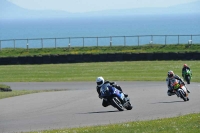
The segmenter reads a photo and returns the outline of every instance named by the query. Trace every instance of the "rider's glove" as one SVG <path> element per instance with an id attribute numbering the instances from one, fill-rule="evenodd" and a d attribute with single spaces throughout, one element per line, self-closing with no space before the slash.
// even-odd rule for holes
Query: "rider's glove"
<path id="1" fill-rule="evenodd" d="M 102 99 L 102 98 L 99 94 L 99 98 Z"/>

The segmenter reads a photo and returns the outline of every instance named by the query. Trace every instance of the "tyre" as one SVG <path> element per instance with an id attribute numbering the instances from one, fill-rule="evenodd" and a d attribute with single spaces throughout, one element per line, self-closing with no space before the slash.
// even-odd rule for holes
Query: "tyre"
<path id="1" fill-rule="evenodd" d="M 189 101 L 189 98 L 187 96 L 187 101 Z"/>
<path id="2" fill-rule="evenodd" d="M 186 77 L 185 77 L 188 85 L 189 83 L 190 85 L 190 76 L 186 75 Z"/>
<path id="3" fill-rule="evenodd" d="M 132 108 L 132 106 L 130 102 L 128 102 L 128 104 L 126 108 L 127 110 L 131 110 Z"/>
<path id="4" fill-rule="evenodd" d="M 190 84 L 191 77 L 189 75 L 188 78 L 188 84 Z"/>
<path id="5" fill-rule="evenodd" d="M 124 110 L 123 106 L 121 102 L 117 97 L 113 97 L 111 100 L 111 103 L 113 107 L 115 107 L 120 111 L 124 111 Z"/>
<path id="6" fill-rule="evenodd" d="M 187 97 L 185 97 L 185 92 L 184 94 L 183 90 L 179 89 L 179 94 L 181 98 L 185 101 L 187 101 Z"/>

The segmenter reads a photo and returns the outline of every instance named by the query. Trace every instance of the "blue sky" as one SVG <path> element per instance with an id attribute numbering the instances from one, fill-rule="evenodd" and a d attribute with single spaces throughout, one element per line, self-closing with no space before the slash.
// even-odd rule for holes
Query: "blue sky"
<path id="1" fill-rule="evenodd" d="M 75 13 L 81 13 L 88 12 L 105 10 L 116 9 L 127 9 L 131 8 L 150 7 L 166 7 L 193 2 L 198 0 L 6 0 L 26 9 L 40 10 L 44 10 L 48 9 L 53 10 L 61 10 L 70 12 Z"/>

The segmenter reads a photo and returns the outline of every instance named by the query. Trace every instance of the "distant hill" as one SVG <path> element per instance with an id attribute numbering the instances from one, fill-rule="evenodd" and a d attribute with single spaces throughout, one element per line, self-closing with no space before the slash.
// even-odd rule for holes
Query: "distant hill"
<path id="1" fill-rule="evenodd" d="M 117 10 L 107 10 L 99 12 L 91 12 L 87 14 L 93 15 L 97 14 L 108 15 L 121 15 L 119 16 L 126 15 L 153 15 L 170 14 L 200 14 L 200 0 L 197 1 L 185 4 L 182 4 L 174 6 L 163 8 L 155 8 L 151 7 L 141 8 L 123 9 Z"/>
<path id="2" fill-rule="evenodd" d="M 12 3 L 7 1 L 8 0 L 0 0 L 0 19 L 6 19 L 4 18 L 13 19 L 18 19 L 16 18 L 20 19 L 24 18 L 28 19 L 33 18 L 49 18 L 62 17 L 66 17 L 74 14 L 63 11 L 47 10 L 30 10 L 22 8 Z"/>
<path id="3" fill-rule="evenodd" d="M 25 18 L 23 19 L 28 19 L 33 18 L 31 19 L 38 18 L 59 18 L 74 17 L 78 17 L 97 16 L 117 16 L 136 15 L 149 15 L 167 14 L 200 14 L 200 0 L 186 4 L 183 4 L 169 7 L 163 8 L 136 8 L 128 9 L 112 10 L 108 10 L 92 12 L 82 13 L 72 13 L 64 11 L 52 10 L 28 10 L 20 7 L 6 0 L 0 0 L 0 19 L 20 19 Z"/>

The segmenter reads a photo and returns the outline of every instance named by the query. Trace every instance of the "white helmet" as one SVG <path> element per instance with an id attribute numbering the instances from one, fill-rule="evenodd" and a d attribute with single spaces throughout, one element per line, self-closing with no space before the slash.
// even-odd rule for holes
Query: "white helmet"
<path id="1" fill-rule="evenodd" d="M 97 77 L 96 82 L 98 87 L 101 87 L 104 83 L 104 78 L 102 77 Z"/>

